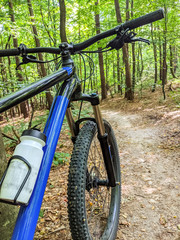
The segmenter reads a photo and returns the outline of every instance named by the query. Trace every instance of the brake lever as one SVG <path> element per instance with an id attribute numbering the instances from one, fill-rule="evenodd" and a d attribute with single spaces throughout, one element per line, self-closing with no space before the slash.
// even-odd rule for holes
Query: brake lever
<path id="1" fill-rule="evenodd" d="M 123 47 L 124 43 L 124 39 L 127 38 L 127 35 L 126 35 L 129 30 L 129 29 L 124 30 L 126 31 L 121 31 L 121 32 L 117 34 L 116 38 L 115 38 L 108 43 L 106 47 L 107 48 L 109 48 L 118 50 Z"/>
<path id="2" fill-rule="evenodd" d="M 43 61 L 37 60 L 36 56 L 30 55 L 23 55 L 22 58 L 22 62 L 18 64 L 18 67 L 17 65 L 16 70 L 18 70 L 18 68 L 21 64 L 22 65 L 29 63 L 45 63 L 45 61 Z"/>
<path id="3" fill-rule="evenodd" d="M 149 45 L 150 45 L 150 41 L 146 39 L 140 37 L 136 38 L 135 37 L 137 34 L 133 32 L 128 33 L 125 37 L 124 40 L 125 43 L 130 43 L 138 41 L 144 42 L 148 44 Z"/>
<path id="4" fill-rule="evenodd" d="M 144 38 L 139 37 L 137 38 L 132 38 L 131 41 L 132 42 L 140 41 L 148 44 L 149 45 L 150 45 L 150 41 L 148 39 L 144 39 Z"/>
<path id="5" fill-rule="evenodd" d="M 20 54 L 22 58 L 22 62 L 20 62 L 16 68 L 17 71 L 19 69 L 17 68 L 21 65 L 26 64 L 31 62 L 32 63 L 46 63 L 46 61 L 43 61 L 37 60 L 36 56 L 32 55 L 27 55 L 26 49 L 27 49 L 26 45 L 24 44 L 20 44 L 18 48 L 19 52 L 19 54 Z"/>
<path id="6" fill-rule="evenodd" d="M 126 30 L 119 33 L 118 34 L 116 38 L 112 40 L 107 44 L 106 48 L 109 48 L 118 50 L 123 47 L 124 43 L 130 43 L 138 41 L 144 42 L 148 44 L 149 45 L 150 45 L 150 41 L 146 39 L 140 37 L 136 38 L 135 37 L 137 34 L 133 32 L 129 32 L 128 34 L 129 29 L 126 29 Z"/>

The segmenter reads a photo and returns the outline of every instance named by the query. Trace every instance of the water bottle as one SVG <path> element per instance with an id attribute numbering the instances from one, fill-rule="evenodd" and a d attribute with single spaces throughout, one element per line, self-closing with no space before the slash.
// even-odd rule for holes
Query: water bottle
<path id="1" fill-rule="evenodd" d="M 1 181 L 0 194 L 0 201 L 23 205 L 28 205 L 29 200 L 33 190 L 37 177 L 40 167 L 43 155 L 43 151 L 42 149 L 45 144 L 46 140 L 46 136 L 37 129 L 28 129 L 30 130 L 25 130 L 20 138 L 21 142 L 16 147 L 13 155 L 9 162 L 7 169 Z"/>

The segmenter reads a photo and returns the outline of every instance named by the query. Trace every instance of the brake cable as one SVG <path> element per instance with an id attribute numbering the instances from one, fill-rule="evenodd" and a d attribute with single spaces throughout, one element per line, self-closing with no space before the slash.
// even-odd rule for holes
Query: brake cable
<path id="1" fill-rule="evenodd" d="M 85 86 L 87 79 L 91 78 L 91 77 L 94 73 L 95 66 L 94 63 L 93 59 L 89 56 L 83 52 L 81 51 L 82 52 L 78 52 L 81 57 L 82 57 L 84 66 L 84 79 L 80 81 L 83 82 L 84 82 L 83 91 L 82 90 L 83 94 L 85 91 Z M 84 56 L 88 57 L 90 61 L 89 62 L 90 70 L 90 74 L 87 78 L 86 75 L 86 66 Z M 80 116 L 82 108 L 83 101 L 82 100 L 80 106 L 79 110 L 78 119 L 80 119 Z"/>

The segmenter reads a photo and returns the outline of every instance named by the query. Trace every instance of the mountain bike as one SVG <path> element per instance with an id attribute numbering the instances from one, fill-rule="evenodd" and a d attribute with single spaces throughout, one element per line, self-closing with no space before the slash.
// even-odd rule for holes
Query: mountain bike
<path id="1" fill-rule="evenodd" d="M 43 133 L 47 136 L 46 144 L 43 150 L 44 154 L 36 182 L 29 203 L 21 206 L 12 237 L 13 240 L 29 240 L 33 238 L 47 182 L 55 151 L 64 117 L 66 115 L 71 133 L 74 146 L 70 162 L 68 182 L 68 213 L 72 239 L 107 239 L 112 240 L 116 238 L 118 226 L 120 209 L 121 195 L 121 178 L 120 163 L 117 144 L 113 130 L 110 124 L 102 118 L 99 106 L 99 96 L 95 93 L 86 95 L 82 89 L 82 83 L 77 76 L 74 62 L 71 57 L 71 55 L 92 53 L 101 51 L 91 51 L 83 50 L 100 40 L 116 34 L 115 39 L 111 40 L 101 52 L 108 51 L 114 49 L 119 49 L 126 43 L 140 41 L 150 43 L 145 39 L 135 37 L 135 33 L 130 31 L 133 29 L 160 19 L 164 17 L 161 9 L 133 20 L 124 23 L 112 29 L 97 35 L 79 44 L 75 44 L 61 43 L 58 48 L 47 47 L 33 48 L 28 48 L 23 44 L 17 49 L 0 50 L 0 57 L 21 55 L 23 64 L 31 62 L 39 62 L 36 57 L 29 54 L 43 52 L 61 55 L 62 68 L 58 69 L 50 75 L 43 78 L 25 87 L 10 95 L 0 99 L 0 113 L 1 113 L 55 85 L 61 83 L 55 95 Z M 94 113 L 94 117 L 80 118 L 76 121 L 72 118 L 71 103 L 74 101 L 89 102 L 92 106 Z M 12 204 L 19 204 L 16 198 Z"/>

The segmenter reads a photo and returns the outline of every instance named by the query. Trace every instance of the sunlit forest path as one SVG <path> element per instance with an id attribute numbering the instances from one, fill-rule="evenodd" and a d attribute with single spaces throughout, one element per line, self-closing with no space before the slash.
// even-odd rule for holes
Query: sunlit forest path
<path id="1" fill-rule="evenodd" d="M 132 107 L 127 106 L 129 109 L 121 111 L 116 98 L 113 102 L 106 102 L 103 106 L 105 110 L 103 110 L 103 116 L 111 123 L 114 128 L 120 151 L 120 155 L 122 172 L 122 200 L 120 222 L 117 239 L 128 240 L 142 239 L 149 240 L 147 239 L 155 240 L 159 239 L 166 240 L 171 240 L 180 239 L 180 204 L 179 200 L 180 194 L 180 156 L 179 141 L 180 139 L 177 119 L 180 115 L 180 111 L 173 111 L 167 112 L 166 106 L 160 106 L 156 108 L 148 108 L 142 109 L 142 107 L 132 103 Z"/>

